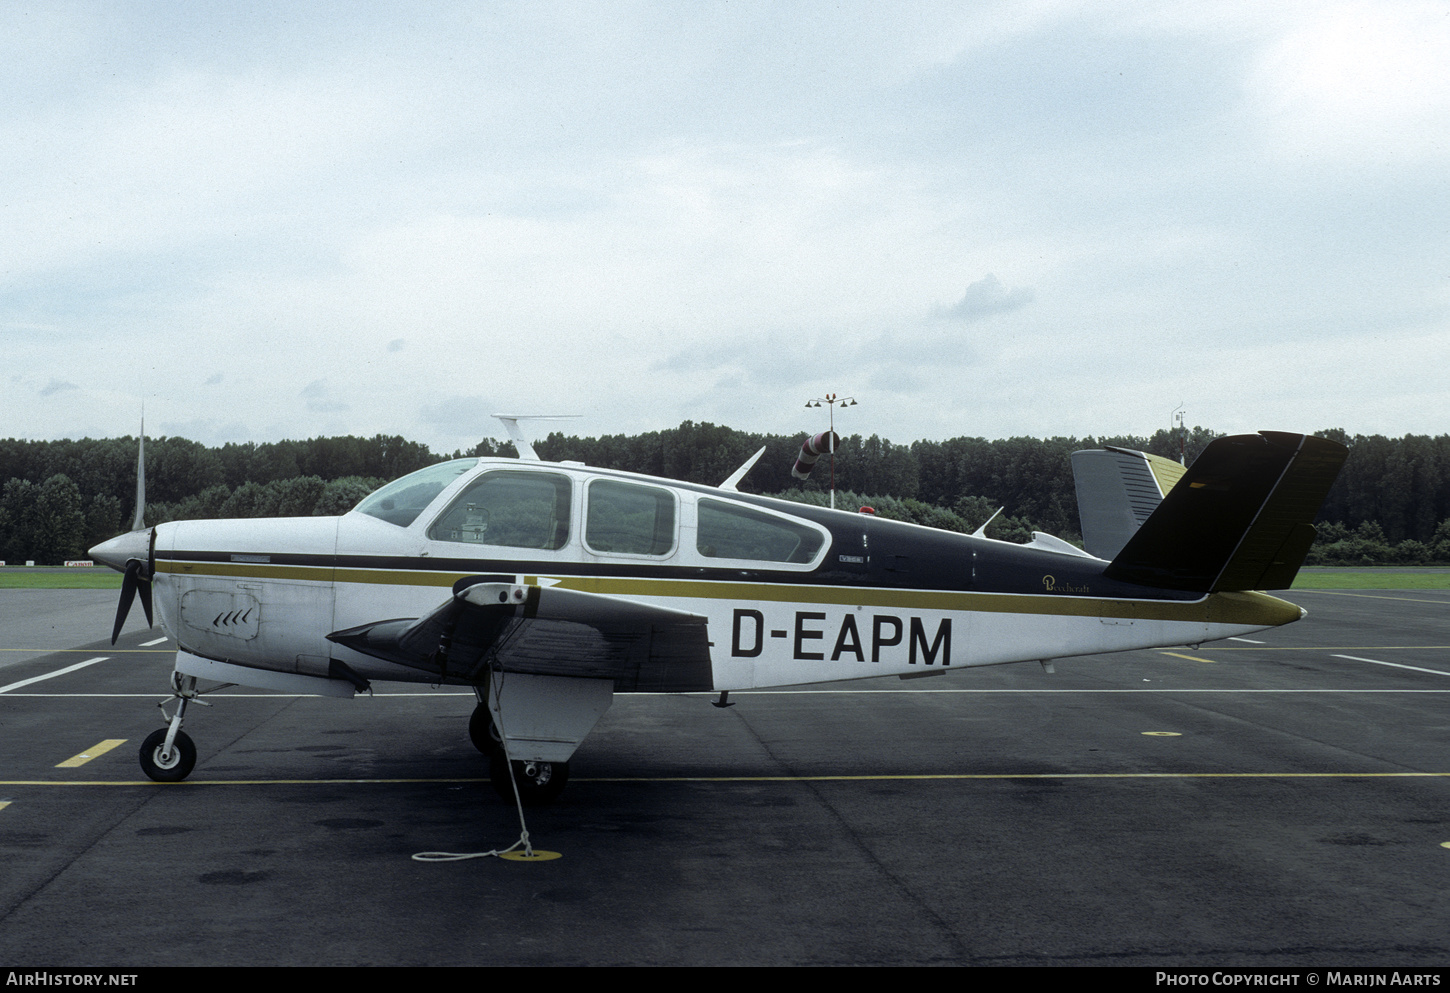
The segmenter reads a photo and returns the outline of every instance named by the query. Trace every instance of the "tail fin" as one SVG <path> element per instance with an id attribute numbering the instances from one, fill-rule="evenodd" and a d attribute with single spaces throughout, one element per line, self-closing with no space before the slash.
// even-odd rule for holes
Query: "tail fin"
<path id="1" fill-rule="evenodd" d="M 1228 590 L 1289 588 L 1315 537 L 1314 520 L 1348 453 L 1344 445 L 1317 437 L 1276 432 L 1218 438 L 1205 449 L 1103 572 L 1106 577 L 1147 586 L 1207 593 Z"/>
<path id="2" fill-rule="evenodd" d="M 1101 449 L 1073 452 L 1071 460 L 1084 545 L 1090 554 L 1103 559 L 1113 559 L 1158 506 L 1184 473 L 1184 467 L 1168 459 L 1142 452 L 1107 446 Z"/>

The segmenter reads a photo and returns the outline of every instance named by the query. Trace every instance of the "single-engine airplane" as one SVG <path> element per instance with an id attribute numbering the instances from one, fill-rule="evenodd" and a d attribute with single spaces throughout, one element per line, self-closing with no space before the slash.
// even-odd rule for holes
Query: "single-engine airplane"
<path id="1" fill-rule="evenodd" d="M 478 699 L 469 728 L 500 794 L 532 805 L 553 801 L 567 782 L 569 759 L 619 692 L 710 692 L 725 707 L 728 691 L 873 677 L 938 675 L 955 669 L 1207 642 L 1298 621 L 1301 608 L 1256 590 L 1288 589 L 1314 538 L 1313 521 L 1347 453 L 1343 445 L 1313 436 L 1266 432 L 1216 439 L 1188 469 L 1138 453 L 1109 450 L 1075 467 L 1085 532 L 1113 551 L 1101 558 L 1045 533 L 1018 544 L 738 492 L 753 459 L 717 488 L 539 458 L 519 434 L 521 459 L 469 458 L 438 463 L 385 485 L 341 517 L 179 521 L 135 529 L 91 549 L 92 558 L 125 573 L 113 641 L 137 593 L 178 647 L 171 682 L 176 709 L 141 747 L 141 767 L 154 781 L 182 781 L 193 769 L 197 751 L 181 724 L 201 680 L 347 698 L 378 680 L 472 686 Z"/>

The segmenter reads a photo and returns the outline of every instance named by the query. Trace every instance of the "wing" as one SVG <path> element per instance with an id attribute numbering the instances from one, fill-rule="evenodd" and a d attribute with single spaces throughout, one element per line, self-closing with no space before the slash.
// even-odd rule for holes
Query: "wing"
<path id="1" fill-rule="evenodd" d="M 706 617 L 611 596 L 552 587 L 521 585 L 473 577 L 455 584 L 453 596 L 425 617 L 379 621 L 328 634 L 329 640 L 368 655 L 449 678 L 481 683 L 491 668 L 524 674 L 612 679 L 617 691 L 685 692 L 713 689 Z"/>

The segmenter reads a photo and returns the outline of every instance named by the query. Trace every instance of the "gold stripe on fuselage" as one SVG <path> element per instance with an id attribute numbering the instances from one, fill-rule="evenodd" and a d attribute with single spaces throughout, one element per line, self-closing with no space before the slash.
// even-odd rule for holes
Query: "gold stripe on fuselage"
<path id="1" fill-rule="evenodd" d="M 1058 616 L 1099 617 L 1120 620 L 1155 620 L 1275 626 L 1299 619 L 1301 609 L 1290 603 L 1260 592 L 1222 592 L 1191 600 L 1126 600 L 1066 594 L 1053 595 L 843 586 L 816 584 L 565 575 L 544 577 L 559 587 L 610 596 L 776 602 Z M 176 561 L 157 558 L 156 571 L 182 576 L 434 587 L 451 589 L 457 580 L 476 573 L 445 570 L 331 568 L 323 566 Z M 506 574 L 510 563 L 496 560 L 487 571 Z M 538 585 L 540 576 L 523 575 L 525 584 Z"/>

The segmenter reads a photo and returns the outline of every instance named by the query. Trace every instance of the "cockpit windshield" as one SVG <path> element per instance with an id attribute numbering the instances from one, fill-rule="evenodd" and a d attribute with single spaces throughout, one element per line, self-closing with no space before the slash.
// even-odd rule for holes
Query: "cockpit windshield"
<path id="1" fill-rule="evenodd" d="M 478 459 L 459 459 L 433 465 L 400 478 L 375 491 L 356 506 L 356 511 L 401 527 L 408 527 L 440 492 L 460 476 L 474 468 L 478 464 Z"/>

